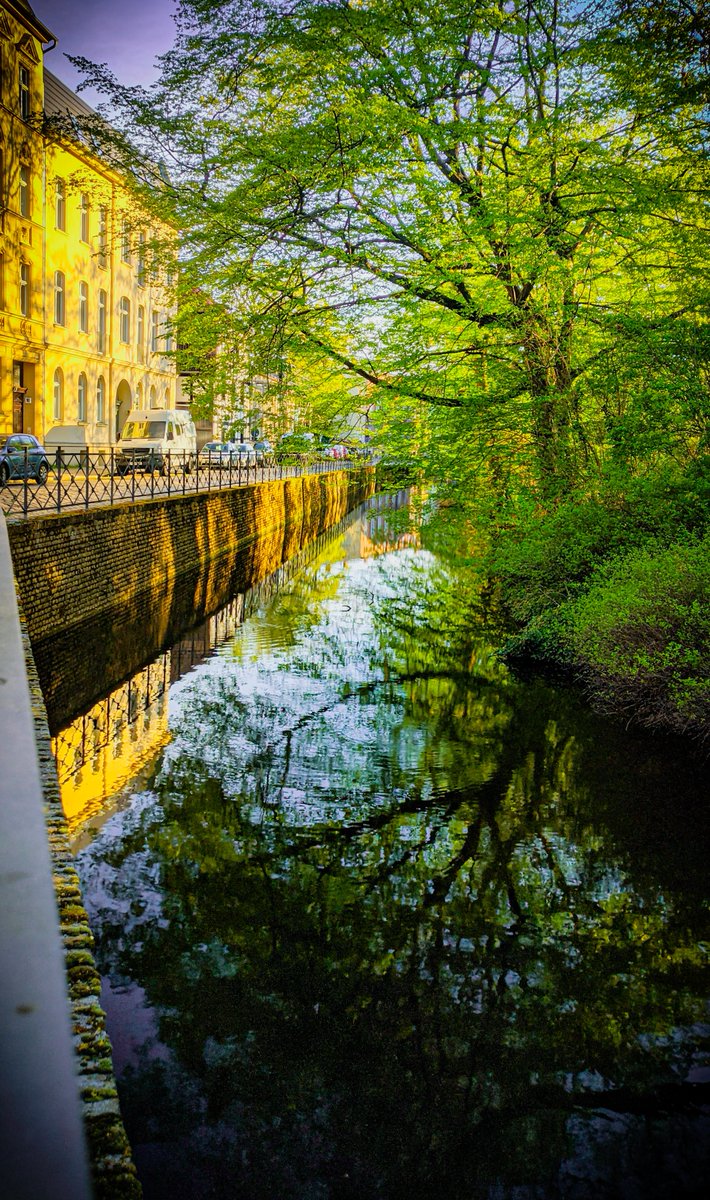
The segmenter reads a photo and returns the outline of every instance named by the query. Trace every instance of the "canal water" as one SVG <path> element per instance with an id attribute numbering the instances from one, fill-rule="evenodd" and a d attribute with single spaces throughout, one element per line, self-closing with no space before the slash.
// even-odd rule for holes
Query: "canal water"
<path id="1" fill-rule="evenodd" d="M 591 715 L 573 691 L 541 679 L 516 677 L 502 662 L 495 603 L 471 564 L 451 557 L 459 539 L 443 517 L 413 519 L 400 498 L 378 498 L 275 574 L 242 591 L 143 663 L 128 680 L 113 680 L 55 733 L 54 746 L 100 971 L 123 1113 L 146 1200 L 391 1200 L 406 1197 L 457 1200 L 662 1200 L 710 1195 L 710 812 L 704 763 L 687 746 L 626 732 Z"/>

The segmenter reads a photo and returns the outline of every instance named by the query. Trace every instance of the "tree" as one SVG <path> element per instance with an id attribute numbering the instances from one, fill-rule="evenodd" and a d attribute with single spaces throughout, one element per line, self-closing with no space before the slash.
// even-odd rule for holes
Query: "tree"
<path id="1" fill-rule="evenodd" d="M 707 312 L 703 241 L 706 207 L 702 120 L 704 69 L 691 19 L 677 37 L 666 16 L 667 48 L 658 54 L 665 80 L 678 83 L 659 110 L 656 86 L 638 79 L 639 62 L 651 70 L 660 6 L 577 4 L 567 0 L 512 0 L 508 3 L 306 0 L 287 6 L 277 0 L 182 0 L 178 45 L 164 60 L 164 76 L 153 94 L 122 93 L 134 134 L 166 159 L 174 182 L 160 197 L 185 231 L 185 279 L 208 278 L 217 293 L 240 290 L 245 324 L 268 343 L 306 346 L 375 388 L 379 404 L 421 403 L 427 413 L 456 409 L 467 436 L 474 433 L 493 473 L 504 476 L 514 464 L 533 472 L 543 495 L 553 498 L 599 464 L 613 439 L 620 360 L 629 346 L 646 372 L 670 328 Z"/>

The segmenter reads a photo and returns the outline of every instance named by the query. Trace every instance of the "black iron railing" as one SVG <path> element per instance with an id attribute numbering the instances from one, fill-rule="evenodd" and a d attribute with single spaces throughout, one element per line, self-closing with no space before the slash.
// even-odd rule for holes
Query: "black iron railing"
<path id="1" fill-rule="evenodd" d="M 0 461 L 0 506 L 8 516 L 30 516 L 46 512 L 58 512 L 148 499 L 238 487 L 262 481 L 300 475 L 348 469 L 357 464 L 350 460 L 336 460 L 315 456 L 291 456 L 282 462 L 271 458 L 261 462 L 213 453 L 194 455 L 174 453 L 131 458 L 120 452 L 65 449 L 59 447 L 38 460 L 35 452 L 24 449 L 24 455 Z"/>

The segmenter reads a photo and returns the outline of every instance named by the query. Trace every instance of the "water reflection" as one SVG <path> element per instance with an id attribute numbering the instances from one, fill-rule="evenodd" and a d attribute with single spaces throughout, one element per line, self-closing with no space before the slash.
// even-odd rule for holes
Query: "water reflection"
<path id="1" fill-rule="evenodd" d="M 629 736 L 589 716 L 564 690 L 511 676 L 492 650 L 484 594 L 474 580 L 431 552 L 432 531 L 402 532 L 391 522 L 378 536 L 402 548 L 377 554 L 377 529 L 359 520 L 321 547 L 317 558 L 256 605 L 170 693 L 169 740 L 123 810 L 112 815 L 77 858 L 98 947 L 124 1113 L 147 1198 L 386 1198 L 406 1196 L 531 1200 L 543 1198 L 704 1196 L 710 1161 L 710 1056 L 707 863 L 710 831 L 698 767 L 672 745 Z"/>
<path id="2" fill-rule="evenodd" d="M 69 664 L 76 662 L 76 630 L 34 648 L 47 704 L 50 729 L 57 730 L 51 742 L 58 773 L 62 804 L 71 836 L 90 833 L 114 799 L 134 781 L 168 738 L 168 687 L 212 653 L 216 646 L 233 636 L 241 623 L 336 538 L 345 558 L 368 557 L 396 544 L 412 544 L 418 535 L 410 528 L 394 533 L 391 526 L 392 513 L 407 507 L 408 492 L 370 499 L 357 522 L 349 515 L 274 570 L 274 547 L 284 542 L 281 530 L 245 548 L 221 564 L 222 592 L 216 592 L 214 563 L 196 581 L 193 575 L 177 581 L 170 597 L 149 594 L 136 597 L 129 614 L 123 611 L 118 622 L 105 616 L 92 627 L 82 626 L 81 670 L 69 670 Z M 134 660 L 141 663 L 163 646 L 167 629 L 175 636 L 176 595 L 182 598 L 177 610 L 184 624 L 191 617 L 190 627 L 182 637 L 87 708 L 86 701 L 99 693 Z M 219 596 L 222 607 L 195 626 L 193 621 L 205 611 L 204 598 Z M 67 722 L 67 708 L 80 714 Z M 246 588 L 234 596 L 234 585 Z"/>

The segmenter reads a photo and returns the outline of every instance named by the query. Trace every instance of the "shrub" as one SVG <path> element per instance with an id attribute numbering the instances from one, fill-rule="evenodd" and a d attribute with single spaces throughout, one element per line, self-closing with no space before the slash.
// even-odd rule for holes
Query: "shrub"
<path id="1" fill-rule="evenodd" d="M 577 667 L 596 706 L 613 715 L 631 719 L 647 727 L 706 737 L 710 731 L 710 537 L 689 538 L 663 549 L 658 543 L 617 557 L 597 571 L 587 590 L 566 611 L 565 636 L 568 653 Z"/>

